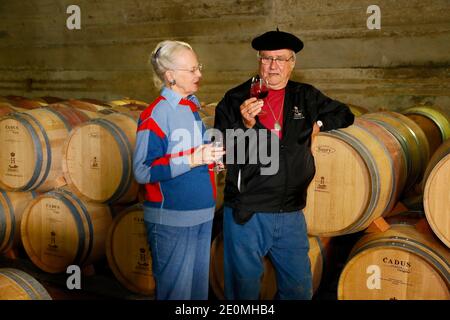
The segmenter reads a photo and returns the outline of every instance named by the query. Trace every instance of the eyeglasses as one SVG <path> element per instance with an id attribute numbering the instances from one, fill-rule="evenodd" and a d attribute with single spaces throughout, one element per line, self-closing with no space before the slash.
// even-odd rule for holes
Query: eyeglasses
<path id="1" fill-rule="evenodd" d="M 184 71 L 191 72 L 193 75 L 197 70 L 201 72 L 203 69 L 203 65 L 201 64 L 197 64 L 199 65 L 192 67 L 194 68 L 188 69 L 180 69 L 182 68 L 172 69 L 175 70 L 180 71 Z"/>
<path id="2" fill-rule="evenodd" d="M 288 61 L 294 58 L 294 56 L 288 57 L 290 58 L 274 57 L 258 56 L 259 59 L 263 65 L 267 65 L 271 63 L 272 62 L 277 62 L 275 63 L 279 66 L 282 66 Z"/>

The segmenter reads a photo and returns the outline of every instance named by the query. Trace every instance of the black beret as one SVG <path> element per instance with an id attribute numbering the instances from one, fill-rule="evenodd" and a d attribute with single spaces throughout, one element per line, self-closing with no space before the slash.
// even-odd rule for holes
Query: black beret
<path id="1" fill-rule="evenodd" d="M 292 34 L 286 32 L 280 31 L 279 32 L 278 27 L 276 31 L 269 31 L 257 37 L 252 40 L 252 47 L 256 50 L 267 50 L 290 49 L 296 53 L 303 49 L 303 42 L 299 38 Z"/>

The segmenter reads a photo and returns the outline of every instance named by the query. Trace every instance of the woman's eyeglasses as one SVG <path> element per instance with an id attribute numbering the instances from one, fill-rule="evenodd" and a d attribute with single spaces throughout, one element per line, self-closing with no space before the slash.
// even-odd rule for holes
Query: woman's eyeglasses
<path id="1" fill-rule="evenodd" d="M 197 70 L 201 72 L 203 70 L 203 66 L 202 64 L 198 64 L 198 65 L 190 69 L 186 69 L 178 68 L 172 70 L 183 71 L 185 71 L 190 72 L 194 74 Z"/>

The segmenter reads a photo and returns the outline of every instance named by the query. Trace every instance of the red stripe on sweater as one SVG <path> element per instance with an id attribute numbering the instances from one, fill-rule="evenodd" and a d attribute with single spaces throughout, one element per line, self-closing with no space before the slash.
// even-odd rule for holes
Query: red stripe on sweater
<path id="1" fill-rule="evenodd" d="M 180 105 L 189 106 L 192 112 L 196 112 L 198 110 L 196 104 L 189 100 L 185 99 L 181 99 L 181 101 L 179 103 Z"/>
<path id="2" fill-rule="evenodd" d="M 151 165 L 151 166 L 162 165 L 169 165 L 169 157 L 165 156 L 154 160 Z"/>
<path id="3" fill-rule="evenodd" d="M 191 149 L 179 152 L 180 153 L 171 154 L 167 154 L 164 156 L 160 158 L 156 159 L 152 162 L 151 166 L 162 165 L 169 165 L 170 159 L 173 158 L 181 157 L 183 156 L 192 154 L 195 148 L 191 148 Z"/>
<path id="4" fill-rule="evenodd" d="M 214 199 L 216 199 L 217 195 L 216 184 L 215 179 L 215 175 L 214 168 L 215 164 L 213 163 L 208 165 L 209 172 L 211 185 L 212 185 Z"/>
<path id="5" fill-rule="evenodd" d="M 192 154 L 195 148 L 190 148 L 192 149 L 185 150 L 178 153 L 170 154 L 165 155 L 170 158 L 182 157 L 183 156 Z"/>
<path id="6" fill-rule="evenodd" d="M 140 120 L 142 121 L 150 117 L 153 111 L 153 110 L 160 101 L 166 99 L 162 96 L 160 96 L 156 99 L 143 111 L 142 112 L 140 116 Z"/>
<path id="7" fill-rule="evenodd" d="M 146 193 L 146 197 L 145 197 L 147 201 L 156 202 L 161 202 L 163 201 L 163 197 L 161 189 L 160 183 L 147 183 L 149 184 L 145 184 Z"/>
<path id="8" fill-rule="evenodd" d="M 143 122 L 138 128 L 137 131 L 149 130 L 155 133 L 159 138 L 163 139 L 165 138 L 165 134 L 155 121 L 151 118 L 149 118 Z"/>

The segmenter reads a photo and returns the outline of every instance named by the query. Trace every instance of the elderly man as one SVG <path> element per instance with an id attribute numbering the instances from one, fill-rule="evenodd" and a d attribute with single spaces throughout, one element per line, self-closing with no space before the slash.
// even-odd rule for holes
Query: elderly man
<path id="1" fill-rule="evenodd" d="M 305 220 L 302 210 L 305 206 L 307 189 L 315 174 L 314 158 L 311 152 L 311 139 L 314 129 L 325 131 L 350 126 L 355 118 L 346 105 L 327 97 L 311 85 L 289 80 L 296 63 L 296 55 L 303 47 L 303 42 L 295 36 L 278 30 L 269 31 L 253 39 L 252 46 L 258 52 L 259 76 L 266 81 L 269 88 L 268 96 L 263 99 L 250 98 L 250 80 L 228 91 L 216 108 L 215 125 L 226 137 L 226 131 L 239 129 L 247 134 L 249 130 L 268 132 L 264 146 L 270 146 L 275 135 L 279 141 L 275 156 L 279 163 L 277 172 L 271 175 L 263 174 L 262 170 L 265 166 L 260 159 L 254 163 L 249 161 L 248 151 L 254 149 L 250 142 L 245 148 L 245 164 L 227 160 L 227 171 L 225 191 L 224 224 L 224 251 L 225 295 L 227 299 L 258 299 L 263 268 L 262 258 L 268 255 L 276 271 L 278 299 L 312 299 L 312 280 L 308 255 L 309 245 Z M 227 153 L 232 149 L 237 151 L 240 143 L 245 143 L 247 139 L 226 140 Z M 258 135 L 256 148 L 261 147 L 261 137 L 265 135 Z"/>

